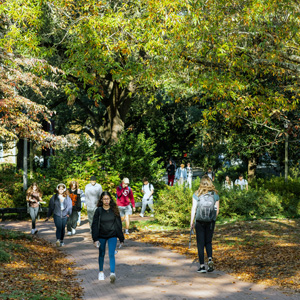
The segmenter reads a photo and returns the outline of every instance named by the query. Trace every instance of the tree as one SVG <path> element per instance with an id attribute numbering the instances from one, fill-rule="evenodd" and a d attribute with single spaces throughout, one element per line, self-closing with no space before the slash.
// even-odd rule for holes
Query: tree
<path id="1" fill-rule="evenodd" d="M 164 39 L 165 32 L 170 27 L 174 26 L 176 20 L 180 20 L 181 2 L 165 0 L 161 1 L 74 1 L 67 0 L 57 1 L 39 2 L 15 1 L 5 1 L 1 10 L 10 21 L 9 29 L 5 35 L 5 45 L 7 49 L 17 48 L 19 52 L 41 57 L 47 57 L 48 61 L 62 69 L 65 73 L 65 90 L 69 97 L 69 105 L 75 104 L 82 107 L 88 117 L 85 129 L 99 144 L 103 139 L 106 143 L 115 142 L 118 138 L 119 133 L 123 130 L 125 118 L 131 105 L 133 95 L 137 93 L 145 93 L 155 89 L 161 84 L 160 79 L 161 75 L 164 71 L 163 64 L 166 59 L 165 48 L 171 48 L 172 44 Z M 28 39 L 34 47 L 29 48 Z M 95 106 L 90 105 L 91 99 Z M 85 95 L 83 101 L 82 90 Z"/>
<path id="2" fill-rule="evenodd" d="M 1 80 L 0 87 L 0 132 L 1 140 L 8 144 L 10 141 L 24 138 L 32 140 L 41 145 L 47 147 L 57 147 L 62 146 L 68 143 L 64 137 L 55 136 L 43 130 L 42 125 L 42 120 L 48 121 L 53 113 L 46 106 L 38 104 L 20 95 L 19 91 L 26 86 L 31 88 L 34 92 L 42 96 L 40 87 L 49 88 L 54 88 L 55 84 L 40 77 L 29 71 L 30 68 L 45 68 L 46 71 L 50 71 L 43 60 L 28 59 L 19 55 L 9 54 L 4 49 L 0 49 L 0 65 L 1 63 L 0 76 Z M 52 68 L 51 71 L 58 71 Z"/>

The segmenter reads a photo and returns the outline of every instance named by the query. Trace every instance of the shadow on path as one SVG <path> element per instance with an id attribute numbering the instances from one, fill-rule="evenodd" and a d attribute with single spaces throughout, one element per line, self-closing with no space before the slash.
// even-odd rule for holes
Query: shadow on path
<path id="1" fill-rule="evenodd" d="M 280 300 L 285 299 L 294 300 L 299 299 L 299 294 L 286 295 L 277 290 L 260 285 L 239 281 L 229 275 L 219 271 L 203 274 L 197 273 L 198 263 L 179 254 L 166 249 L 130 240 L 130 236 L 125 242 L 125 246 L 118 250 L 116 257 L 116 271 L 117 279 L 115 284 L 109 284 L 109 258 L 106 254 L 104 272 L 107 277 L 105 281 L 98 281 L 98 250 L 93 246 L 88 224 L 86 220 L 78 227 L 74 236 L 65 236 L 65 247 L 59 248 L 66 253 L 71 260 L 75 261 L 78 280 L 84 289 L 84 298 L 89 300 L 96 299 L 139 299 L 143 300 L 150 299 L 204 299 L 208 300 L 217 299 L 244 300 L 265 299 Z M 37 223 L 38 236 L 55 244 L 55 227 L 52 221 L 46 223 L 41 221 Z M 30 222 L 19 221 L 13 222 L 8 221 L 0 223 L 3 228 L 30 232 Z"/>

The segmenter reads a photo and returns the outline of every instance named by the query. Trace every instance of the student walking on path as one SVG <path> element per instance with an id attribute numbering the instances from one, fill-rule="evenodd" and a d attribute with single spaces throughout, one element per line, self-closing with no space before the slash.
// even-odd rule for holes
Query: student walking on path
<path id="1" fill-rule="evenodd" d="M 90 183 L 86 185 L 85 190 L 85 200 L 87 208 L 88 220 L 90 227 L 91 228 L 95 211 L 97 207 L 97 204 L 102 193 L 102 186 L 98 183 L 95 181 L 97 180 L 96 176 L 91 176 L 90 181 Z"/>
<path id="2" fill-rule="evenodd" d="M 49 204 L 47 217 L 45 221 L 48 221 L 49 217 L 53 214 L 54 221 L 56 228 L 56 246 L 64 246 L 65 229 L 67 222 L 68 218 L 72 213 L 72 201 L 68 194 L 65 184 L 61 183 L 56 186 L 56 192 L 51 198 Z"/>
<path id="3" fill-rule="evenodd" d="M 122 221 L 125 219 L 125 234 L 129 234 L 130 219 L 130 215 L 132 215 L 132 210 L 135 212 L 135 203 L 133 194 L 132 190 L 129 186 L 129 179 L 125 177 L 122 181 L 120 186 L 118 186 L 116 191 L 117 195 L 117 203 Z M 132 208 L 131 207 L 132 204 Z"/>
<path id="4" fill-rule="evenodd" d="M 219 197 L 217 194 L 218 192 L 213 185 L 212 181 L 208 175 L 204 175 L 201 179 L 199 188 L 193 195 L 193 201 L 191 213 L 191 219 L 190 224 L 191 230 L 196 229 L 196 235 L 198 254 L 200 265 L 200 267 L 197 272 L 202 273 L 206 273 L 206 270 L 204 262 L 204 249 L 205 247 L 208 258 L 208 272 L 212 272 L 214 269 L 213 265 L 212 246 L 212 241 L 214 230 L 216 218 L 219 212 Z M 194 224 L 195 214 L 196 216 L 196 221 Z"/>
<path id="5" fill-rule="evenodd" d="M 148 205 L 151 211 L 151 217 L 155 217 L 154 216 L 153 197 L 154 189 L 153 185 L 149 183 L 148 178 L 145 177 L 143 180 L 142 192 L 144 195 L 142 201 L 142 207 L 140 215 L 142 217 L 144 217 L 144 215 L 147 205 Z"/>
<path id="6" fill-rule="evenodd" d="M 171 159 L 169 162 L 169 164 L 166 169 L 167 170 L 168 178 L 168 186 L 172 186 L 174 185 L 175 171 L 175 166 L 172 161 Z"/>
<path id="7" fill-rule="evenodd" d="M 42 193 L 37 183 L 34 182 L 27 190 L 26 195 L 26 200 L 28 204 L 28 209 L 32 222 L 32 227 L 31 234 L 35 234 L 39 231 L 36 228 L 36 221 L 38 214 L 40 203 L 42 200 Z"/>
<path id="8" fill-rule="evenodd" d="M 68 189 L 69 195 L 72 201 L 72 213 L 68 219 L 67 224 L 67 234 L 70 235 L 74 235 L 76 232 L 77 223 L 78 219 L 78 214 L 81 210 L 81 199 L 84 195 L 83 191 L 78 188 L 78 184 L 77 181 L 71 181 Z"/>
<path id="9" fill-rule="evenodd" d="M 94 215 L 92 226 L 92 237 L 94 244 L 99 250 L 99 269 L 98 280 L 105 280 L 105 275 L 103 271 L 105 253 L 106 249 L 106 243 L 108 243 L 109 256 L 110 266 L 110 282 L 114 283 L 116 278 L 115 271 L 115 251 L 117 243 L 117 237 L 122 245 L 124 242 L 124 236 L 122 230 L 122 224 L 120 216 L 119 210 L 116 204 L 113 200 L 109 192 L 104 191 L 101 195 L 100 199 L 97 205 L 98 207 Z"/>
<path id="10" fill-rule="evenodd" d="M 182 164 L 179 166 L 181 167 L 176 170 L 175 179 L 177 180 L 178 184 L 179 185 L 183 185 L 183 184 L 187 179 L 187 172 L 185 168 L 185 166 L 186 165 Z"/>

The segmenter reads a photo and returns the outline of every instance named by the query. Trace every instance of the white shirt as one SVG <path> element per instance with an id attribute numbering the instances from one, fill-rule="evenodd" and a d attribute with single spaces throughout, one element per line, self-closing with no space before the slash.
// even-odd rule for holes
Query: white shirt
<path id="1" fill-rule="evenodd" d="M 153 198 L 153 194 L 150 196 L 151 191 L 154 191 L 154 188 L 152 184 L 148 183 L 147 185 L 143 185 L 142 190 L 143 192 L 144 190 L 144 194 L 143 199 L 145 200 L 147 199 L 152 200 Z"/>
<path id="2" fill-rule="evenodd" d="M 238 179 L 235 180 L 235 185 L 239 185 L 242 191 L 245 187 L 245 186 L 249 185 L 248 184 L 247 180 L 243 179 L 242 180 Z"/>

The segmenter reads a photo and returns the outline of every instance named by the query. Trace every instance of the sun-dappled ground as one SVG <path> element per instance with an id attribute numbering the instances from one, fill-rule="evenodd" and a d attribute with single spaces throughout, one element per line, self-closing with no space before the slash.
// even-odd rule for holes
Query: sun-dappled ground
<path id="1" fill-rule="evenodd" d="M 232 275 L 241 280 L 258 283 L 277 287 L 286 291 L 300 292 L 300 219 L 293 220 L 263 220 L 236 222 L 231 224 L 217 224 L 216 227 L 213 242 L 213 255 L 216 268 Z M 139 223 L 135 223 L 134 233 L 129 238 L 139 241 L 150 243 L 168 248 L 198 260 L 197 253 L 195 235 L 192 238 L 191 248 L 188 250 L 189 238 L 189 230 L 165 230 L 154 224 L 139 225 Z"/>
<path id="2" fill-rule="evenodd" d="M 8 230 L 0 229 L 0 270 L 0 299 L 59 299 L 63 300 L 76 299 L 80 299 L 82 294 L 82 290 L 79 284 L 76 280 L 73 266 L 73 262 L 66 259 L 66 255 L 61 251 L 55 248 L 51 243 L 37 237 L 28 235 L 18 232 L 13 232 Z"/>

